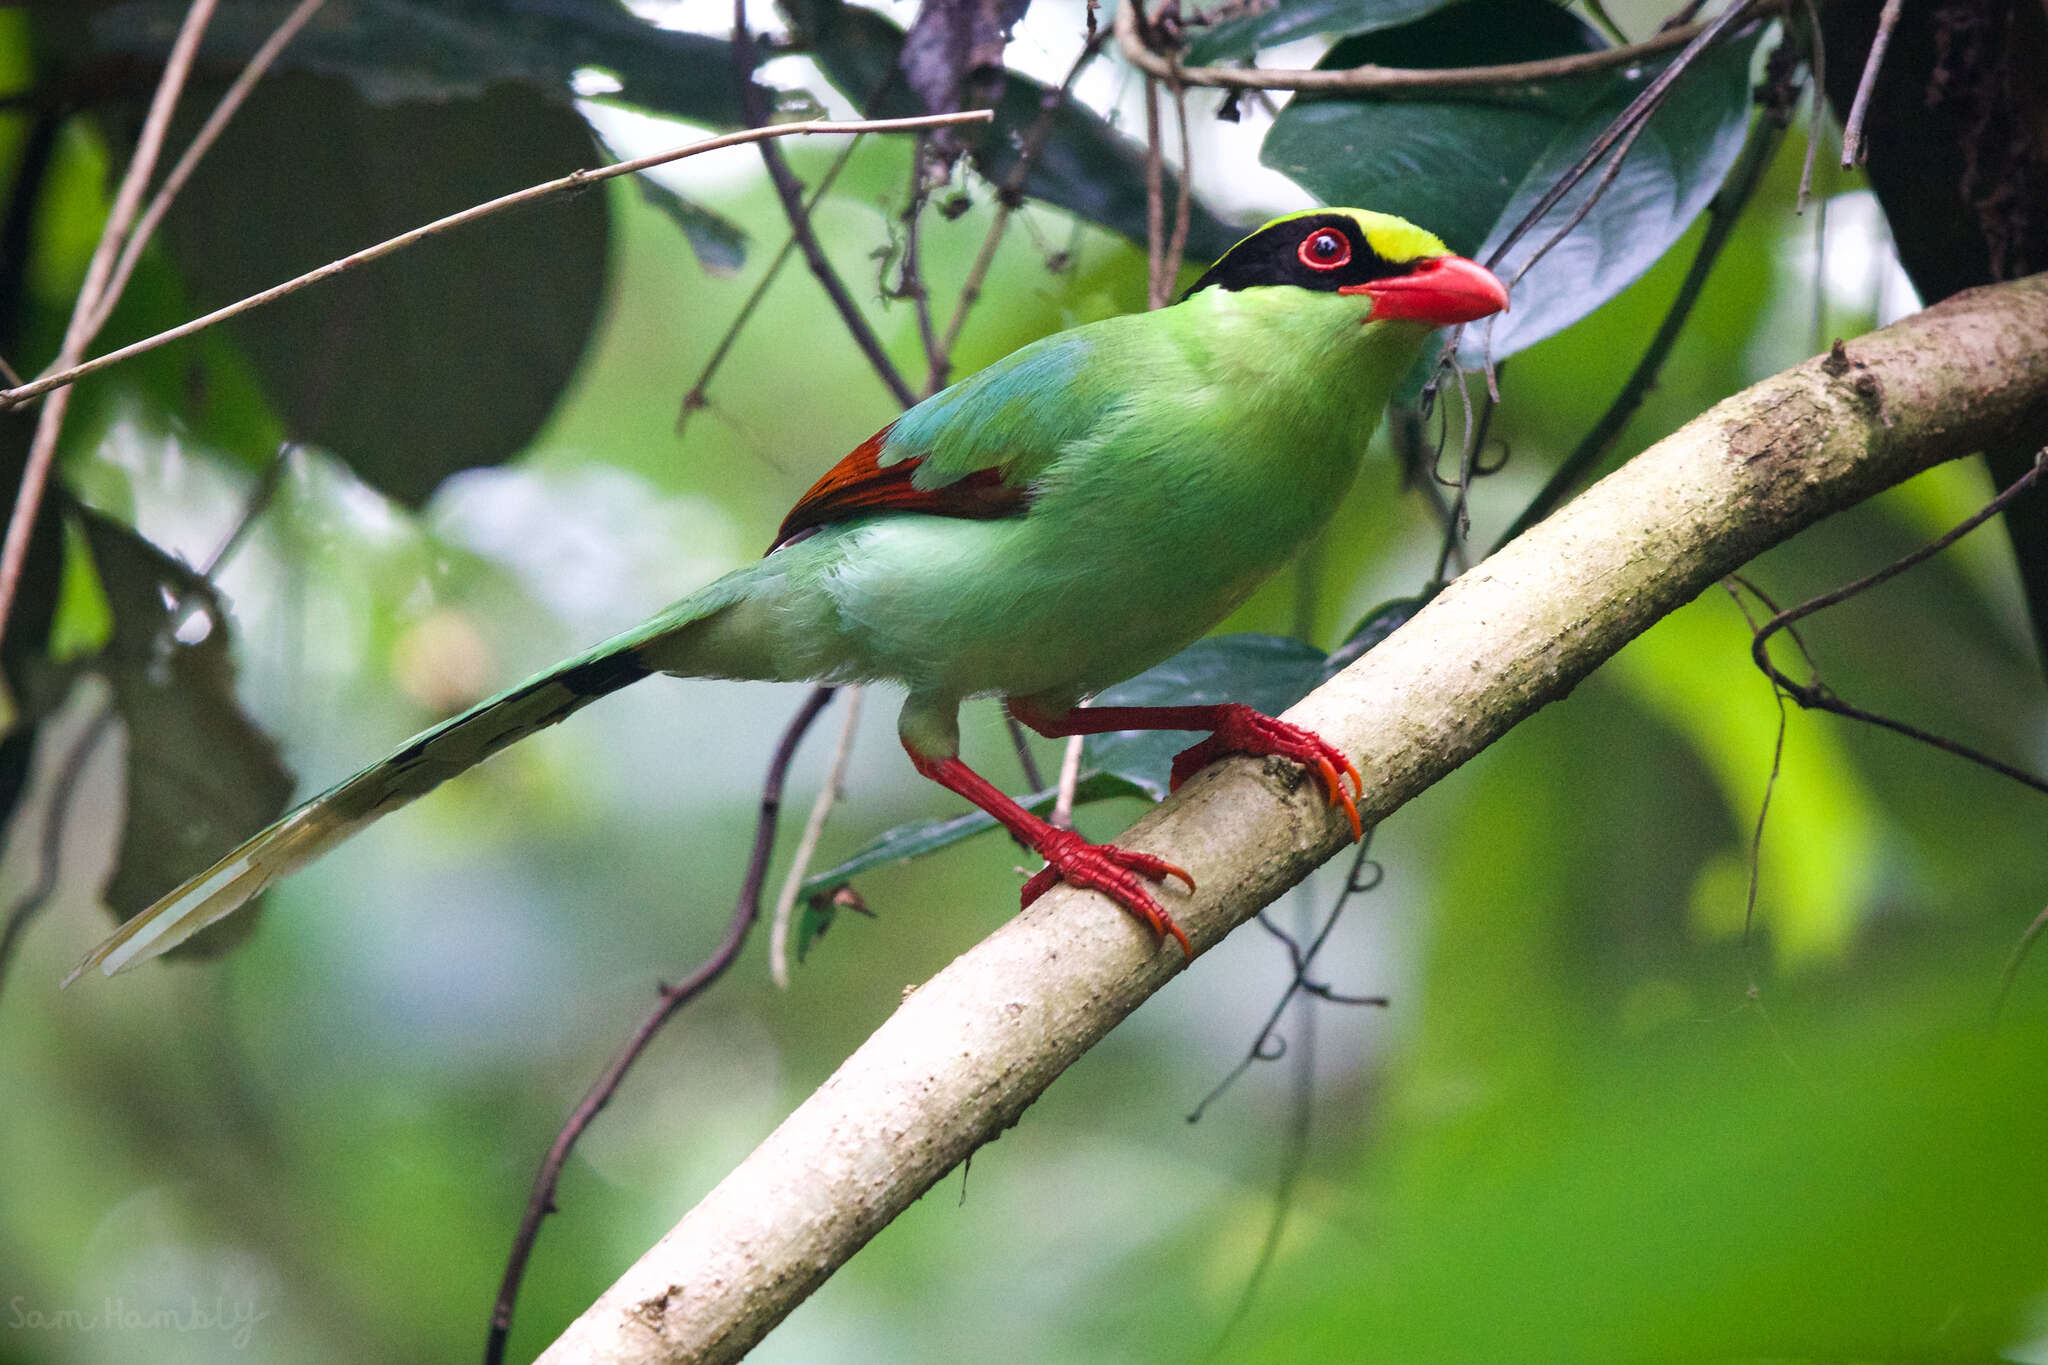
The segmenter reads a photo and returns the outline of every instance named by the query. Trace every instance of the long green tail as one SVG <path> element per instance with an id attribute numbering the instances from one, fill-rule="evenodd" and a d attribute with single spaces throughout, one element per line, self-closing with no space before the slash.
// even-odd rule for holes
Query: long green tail
<path id="1" fill-rule="evenodd" d="M 491 698 L 419 735 L 394 753 L 296 808 L 134 917 L 88 955 L 65 980 L 66 985 L 94 966 L 108 976 L 168 951 L 245 903 L 274 881 L 306 865 L 369 824 L 532 733 L 561 720 L 588 703 L 659 671 L 647 656 L 654 653 L 673 658 L 677 633 L 725 604 L 708 592 L 683 602 L 653 620 Z"/>

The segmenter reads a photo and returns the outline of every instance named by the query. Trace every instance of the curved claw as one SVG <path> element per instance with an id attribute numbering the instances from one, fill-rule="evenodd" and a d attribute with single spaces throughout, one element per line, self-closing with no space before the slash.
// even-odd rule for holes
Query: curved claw
<path id="1" fill-rule="evenodd" d="M 1187 935 L 1139 880 L 1141 876 L 1157 882 L 1176 876 L 1191 892 L 1196 884 L 1186 870 L 1149 854 L 1105 844 L 1092 844 L 1073 832 L 1060 830 L 1039 849 L 1047 865 L 1025 882 L 1019 903 L 1026 908 L 1059 881 L 1103 893 L 1150 927 L 1159 936 L 1172 935 L 1190 960 L 1194 954 Z"/>
<path id="2" fill-rule="evenodd" d="M 1175 756 L 1168 787 L 1175 791 L 1185 780 L 1221 756 L 1232 753 L 1254 756 L 1277 755 L 1307 766 L 1321 778 L 1330 804 L 1341 807 L 1351 826 L 1354 842 L 1364 837 L 1356 799 L 1363 795 L 1362 775 L 1345 754 L 1310 731 L 1240 705 L 1233 705 L 1210 737 Z M 1348 777 L 1352 788 L 1347 791 L 1342 779 Z"/>

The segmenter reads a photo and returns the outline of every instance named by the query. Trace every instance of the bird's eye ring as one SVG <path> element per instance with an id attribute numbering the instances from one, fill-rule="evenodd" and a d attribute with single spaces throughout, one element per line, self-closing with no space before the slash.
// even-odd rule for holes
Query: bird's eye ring
<path id="1" fill-rule="evenodd" d="M 1345 235 L 1333 229 L 1325 228 L 1311 233 L 1301 243 L 1298 249 L 1298 257 L 1304 266 L 1317 271 L 1331 271 L 1342 267 L 1351 261 L 1352 249 Z"/>

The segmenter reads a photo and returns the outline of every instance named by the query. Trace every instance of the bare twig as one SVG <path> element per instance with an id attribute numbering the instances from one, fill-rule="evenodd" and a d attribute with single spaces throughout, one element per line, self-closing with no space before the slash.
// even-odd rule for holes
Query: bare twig
<path id="1" fill-rule="evenodd" d="M 1800 12 L 1804 20 L 1807 37 L 1806 55 L 1811 73 L 1808 129 L 1794 211 L 1802 215 L 1810 198 L 1817 153 L 1824 134 L 1826 103 L 1825 45 L 1815 0 L 1800 0 Z"/>
<path id="2" fill-rule="evenodd" d="M 1725 33 L 1758 13 L 1752 6 L 1735 3 L 1709 23 L 1688 31 L 1691 36 L 1679 52 L 1631 101 L 1590 146 L 1580 160 L 1541 196 L 1502 240 L 1485 262 L 1489 268 L 1498 266 L 1521 237 L 1525 235 L 1614 148 L 1616 160 L 1568 224 L 1521 266 L 1516 278 L 1583 217 L 1611 181 L 1633 141 L 1692 62 Z"/>
<path id="3" fill-rule="evenodd" d="M 1206 86 L 1247 90 L 1280 90 L 1364 93 L 1387 97 L 1431 96 L 1446 90 L 1544 81 L 1627 66 L 1685 46 L 1699 36 L 1705 26 L 1688 24 L 1634 44 L 1564 57 L 1501 65 L 1458 68 L 1397 68 L 1369 65 L 1349 69 L 1225 67 L 1184 67 L 1144 45 L 1133 7 L 1120 5 L 1113 24 L 1120 52 L 1150 77 L 1178 80 L 1183 86 Z M 1748 19 L 1780 12 L 1787 0 L 1753 0 L 1735 8 Z"/>
<path id="4" fill-rule="evenodd" d="M 728 147 L 791 136 L 895 132 L 985 120 L 993 116 L 986 109 L 900 119 L 861 121 L 814 120 L 747 129 L 703 140 L 630 161 L 584 170 L 500 197 L 414 229 L 166 331 L 82 363 L 56 369 L 24 385 L 0 391 L 0 410 L 15 406 L 91 374 L 284 297 L 350 269 L 384 257 L 427 238 L 511 208 L 696 155 Z"/>
<path id="5" fill-rule="evenodd" d="M 1025 729 L 1005 707 L 1002 712 L 1028 790 L 1034 792 L 1043 790 L 1043 781 Z"/>
<path id="6" fill-rule="evenodd" d="M 927 377 L 924 396 L 930 396 L 944 385 L 940 346 L 934 324 L 929 290 L 923 278 L 921 255 L 921 221 L 927 201 L 925 139 L 921 136 L 913 141 L 910 191 L 907 205 L 902 215 L 905 228 L 905 239 L 895 295 L 910 299 L 926 359 Z"/>
<path id="7" fill-rule="evenodd" d="M 1073 813 L 1077 797 L 1079 778 L 1084 748 L 1084 735 L 1070 736 L 1063 750 L 1054 805 L 1048 822 L 1061 829 L 1072 829 L 1074 825 Z"/>
<path id="8" fill-rule="evenodd" d="M 25 932 L 56 890 L 72 798 L 90 758 L 110 730 L 117 713 L 110 698 L 94 713 L 59 766 L 50 789 L 39 846 L 37 880 L 11 907 L 0 935 L 0 989 L 4 989 L 9 967 Z"/>
<path id="9" fill-rule="evenodd" d="M 1172 230 L 1165 249 L 1162 274 L 1169 297 L 1180 275 L 1191 221 L 1193 168 L 1185 87 L 1176 81 L 1169 84 L 1175 108 L 1180 154 L 1179 179 Z"/>
<path id="10" fill-rule="evenodd" d="M 2034 943 L 2048 926 L 2048 908 L 2044 908 L 2030 923 L 2014 946 L 2002 971 L 2000 983 L 1993 1005 L 1992 1022 L 1994 1026 L 1999 1022 L 2017 979 L 2018 974 Z"/>
<path id="11" fill-rule="evenodd" d="M 1496 549 L 1551 513 L 1602 459 L 1656 386 L 1656 380 L 1747 203 L 1753 198 L 1785 134 L 1788 111 L 1774 100 L 1752 127 L 1727 181 L 1709 205 L 1707 225 L 1684 278 L 1649 345 L 1612 404 L 1561 463 L 1496 544 Z"/>
<path id="12" fill-rule="evenodd" d="M 96 335 L 111 315 L 141 255 L 170 206 L 253 88 L 290 42 L 326 1 L 301 0 L 249 59 L 198 130 L 127 237 L 119 259 L 89 326 Z"/>
<path id="13" fill-rule="evenodd" d="M 1385 873 L 1368 855 L 1374 830 L 1368 829 L 1360 842 L 1344 885 L 1321 927 L 1304 947 L 1295 937 L 1279 929 L 1263 911 L 1257 921 L 1288 948 L 1294 977 L 1242 1060 L 1187 1116 L 1188 1123 L 1198 1122 L 1205 1110 L 1257 1061 L 1276 1060 L 1291 1053 L 1295 1057 L 1294 1106 L 1271 1215 L 1256 1260 L 1207 1358 L 1221 1360 L 1231 1335 L 1248 1314 L 1277 1255 L 1300 1176 L 1307 1163 L 1314 1094 L 1315 1001 L 1320 998 L 1340 1003 L 1386 1006 L 1387 998 L 1342 996 L 1306 975 L 1351 897 L 1375 889 Z M 1300 1047 L 1290 1048 L 1276 1031 L 1287 1007 L 1298 999 Z M 1309 927 L 1304 913 L 1303 931 Z"/>
<path id="14" fill-rule="evenodd" d="M 786 729 L 774 753 L 763 788 L 752 854 L 725 936 L 711 954 L 682 982 L 662 986 L 657 1004 L 619 1050 L 558 1133 L 538 1171 L 511 1252 L 492 1315 L 484 1356 L 486 1365 L 501 1365 L 519 1288 L 543 1218 L 554 1209 L 554 1195 L 562 1168 L 582 1133 L 613 1096 L 628 1071 L 675 1013 L 715 982 L 735 961 L 758 914 L 766 867 L 772 851 L 784 780 L 800 741 L 834 694 L 832 686 L 815 687 Z"/>
<path id="15" fill-rule="evenodd" d="M 845 712 L 840 735 L 827 773 L 809 813 L 797 847 L 776 900 L 771 921 L 770 950 L 770 974 L 776 986 L 786 989 L 790 983 L 789 937 L 794 908 L 826 822 L 835 803 L 842 796 L 860 717 L 864 689 L 858 686 L 847 688 Z"/>
<path id="16" fill-rule="evenodd" d="M 936 363 L 928 388 L 941 388 L 950 372 L 950 360 L 967 317 L 979 296 L 999 245 L 1020 199 L 1031 167 L 1049 135 L 1053 119 L 1080 74 L 1099 52 L 1108 34 L 1092 31 L 1059 87 L 1046 92 L 1036 119 L 1023 138 L 1017 161 L 998 190 L 996 208 L 989 229 L 965 279 L 939 348 L 943 368 Z"/>
<path id="17" fill-rule="evenodd" d="M 778 148 L 769 140 L 759 141 L 760 154 L 798 246 L 855 343 L 883 383 L 903 407 L 911 407 L 918 401 L 832 266 L 817 237 L 803 201 L 803 189 Z M 764 90 L 753 79 L 756 52 L 754 39 L 746 19 L 745 0 L 735 0 L 732 39 L 734 75 L 743 109 L 751 122 L 766 123 L 770 115 Z M 975 111 L 981 119 L 993 118 L 992 111 Z"/>
<path id="18" fill-rule="evenodd" d="M 114 265 L 121 241 L 133 224 L 203 33 L 212 16 L 217 0 L 194 0 L 174 40 L 142 128 L 82 282 L 55 362 L 60 368 L 77 364 L 94 336 L 93 320 Z M 4 633 L 19 586 L 32 533 L 47 485 L 68 401 L 60 395 L 39 413 L 0 555 L 0 637 Z"/>
<path id="19" fill-rule="evenodd" d="M 677 434 L 681 434 L 690 416 L 708 404 L 707 391 L 710 383 L 723 364 L 742 331 L 796 249 L 796 240 L 792 235 L 786 237 L 759 280 L 742 304 L 682 400 L 676 423 Z M 814 211 L 850 160 L 860 141 L 860 135 L 855 135 L 840 151 L 812 191 L 805 205 L 807 214 Z"/>
<path id="20" fill-rule="evenodd" d="M 1841 167 L 1849 170 L 1864 160 L 1863 126 L 1871 96 L 1888 46 L 1902 9 L 1902 0 L 1885 0 L 1844 128 L 1842 146 Z"/>
<path id="21" fill-rule="evenodd" d="M 1751 836 L 1743 925 L 1743 942 L 1748 942 L 1758 901 L 1761 876 L 1761 850 L 1768 817 L 1780 776 L 1789 721 L 1785 691 L 1773 683 L 1772 694 L 1778 713 L 1772 755 Z M 1731 574 L 1722 584 L 1753 633 L 1760 627 L 1741 595 L 1741 590 L 1747 590 L 1775 615 L 1780 609 L 1774 600 L 1743 575 Z M 1813 667 L 1813 660 L 1796 630 L 1788 629 L 1788 633 Z"/>
<path id="22" fill-rule="evenodd" d="M 1941 537 L 1873 573 L 1777 614 L 1752 636 L 1752 656 L 1758 668 L 1802 708 L 1821 710 L 1887 729 L 1986 768 L 2043 794 L 2048 794 L 2048 779 L 2025 771 L 1965 745 L 1899 720 L 1842 701 L 1814 672 L 1809 683 L 1796 683 L 1772 662 L 1767 646 L 1771 636 L 1808 616 L 1870 590 L 1935 555 L 1990 518 L 2034 484 L 2048 462 L 2048 449 L 2044 449 L 2024 474 L 1968 518 Z"/>
<path id="23" fill-rule="evenodd" d="M 1171 280 L 1165 275 L 1166 239 L 1164 220 L 1163 184 L 1164 166 L 1157 79 L 1148 76 L 1145 81 L 1146 146 L 1145 175 L 1148 284 L 1148 308 L 1156 311 L 1171 303 Z M 1135 8 L 1135 0 L 1121 8 Z"/>

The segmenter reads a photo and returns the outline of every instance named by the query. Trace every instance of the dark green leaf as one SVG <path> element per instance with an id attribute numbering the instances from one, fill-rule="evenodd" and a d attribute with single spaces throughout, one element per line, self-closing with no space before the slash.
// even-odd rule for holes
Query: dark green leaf
<path id="1" fill-rule="evenodd" d="M 1145 150 L 1075 99 L 1059 98 L 1041 152 L 1032 160 L 1022 192 L 1139 242 L 1146 237 Z M 828 79 L 865 114 L 874 117 L 901 117 L 925 112 L 896 69 L 904 32 L 882 14 L 837 0 L 783 0 L 798 46 L 812 55 Z M 1005 184 L 1017 162 L 1022 141 L 1039 120 L 1049 87 L 1010 71 L 991 126 L 962 130 L 976 170 L 992 183 Z M 1244 234 L 1221 220 L 1196 201 L 1192 210 L 1187 250 L 1191 259 L 1213 260 Z M 1177 179 L 1168 172 L 1167 200 L 1177 194 Z"/>
<path id="2" fill-rule="evenodd" d="M 402 502 L 418 504 L 451 472 L 504 460 L 531 440 L 580 358 L 605 287 L 608 217 L 604 195 L 577 195 L 439 236 L 243 316 L 228 327 L 246 350 L 292 436 L 334 449 L 364 480 Z M 261 83 L 180 196 L 166 223 L 165 242 L 199 307 L 219 306 L 407 229 L 595 161 L 595 148 L 580 115 L 525 86 L 496 84 L 480 97 L 377 105 L 337 77 L 285 72 Z M 306 155 L 307 117 L 319 110 L 319 155 Z M 202 90 L 185 104 L 204 110 L 215 92 Z"/>
<path id="3" fill-rule="evenodd" d="M 1273 716 L 1291 707 L 1325 678 L 1325 655 L 1313 646 L 1293 638 L 1251 633 L 1207 638 L 1140 675 L 1103 692 L 1097 701 L 1104 706 L 1190 705 L 1238 702 Z M 1123 780 L 1158 801 L 1167 795 L 1172 758 L 1196 740 L 1189 733 L 1173 731 L 1126 731 L 1088 737 L 1084 742 L 1084 764 Z"/>
<path id="4" fill-rule="evenodd" d="M 1396 213 L 1441 236 L 1455 250 L 1472 255 L 1489 235 L 1532 164 L 1606 87 L 1609 77 L 1593 76 L 1564 81 L 1448 93 L 1440 99 L 1378 100 L 1302 94 L 1281 110 L 1261 149 L 1261 161 L 1296 180 L 1324 202 Z M 1468 0 L 1405 26 L 1336 44 L 1318 66 L 1336 69 L 1366 64 L 1434 68 L 1526 61 L 1596 50 L 1605 44 L 1590 27 L 1546 0 Z"/>
<path id="5" fill-rule="evenodd" d="M 1483 258 L 1610 121 L 1665 65 L 1654 62 L 1613 72 L 1455 92 L 1428 101 L 1301 96 L 1281 112 L 1261 156 L 1326 201 L 1394 212 L 1438 233 L 1456 250 Z M 1753 36 L 1717 45 L 1681 77 L 1587 220 L 1527 274 L 1513 292 L 1515 310 L 1467 333 L 1466 356 L 1474 362 L 1487 345 L 1496 360 L 1559 331 L 1618 293 L 1666 251 L 1714 195 L 1739 149 L 1746 122 Z M 1322 65 L 1463 66 L 1525 61 L 1600 49 L 1605 44 L 1590 28 L 1546 0 L 1469 0 L 1411 24 L 1337 44 Z M 1517 244 L 1502 273 L 1526 259 L 1593 189 L 1597 171 Z"/>
<path id="6" fill-rule="evenodd" d="M 294 786 L 272 743 L 245 715 L 236 701 L 226 619 L 209 584 L 126 526 L 87 509 L 79 515 L 113 619 L 113 635 L 94 667 L 108 678 L 126 733 L 127 808 L 115 870 L 104 892 L 105 903 L 122 920 L 138 912 L 169 888 L 202 871 L 224 851 L 270 822 L 283 810 Z M 247 933 L 242 914 L 192 940 L 198 952 L 219 951 Z"/>
<path id="7" fill-rule="evenodd" d="M 799 893 L 807 897 L 833 889 L 854 876 L 878 866 L 907 861 L 997 827 L 994 819 L 982 811 L 974 810 L 954 817 L 913 821 L 893 828 L 836 866 L 807 878 Z M 1148 794 L 1120 778 L 1100 773 L 1085 773 L 1076 791 L 1077 806 L 1116 797 Z M 1042 812 L 1051 809 L 1057 794 L 1053 788 L 1018 799 L 1027 810 Z"/>
<path id="8" fill-rule="evenodd" d="M 1681 75 L 1591 212 L 1513 287 L 1514 310 L 1467 331 L 1465 351 L 1476 360 L 1489 335 L 1493 356 L 1501 358 L 1558 332 L 1623 290 L 1661 257 L 1711 201 L 1740 151 L 1750 115 L 1749 71 L 1757 34 L 1723 41 L 1705 52 Z M 1599 99 L 1559 133 L 1526 172 L 1481 251 L 1487 254 L 1618 114 L 1668 63 L 1658 62 L 1614 74 Z M 1597 170 L 1548 212 L 1512 249 L 1500 268 L 1505 280 L 1584 202 L 1600 175 Z"/>
<path id="9" fill-rule="evenodd" d="M 479 98 L 493 85 L 520 83 L 566 106 L 574 73 L 585 68 L 603 69 L 622 83 L 617 99 L 709 126 L 732 127 L 742 123 L 729 43 L 723 39 L 664 29 L 635 17 L 614 0 L 332 0 L 280 56 L 280 69 L 344 78 L 372 103 Z M 188 6 L 184 0 L 138 0 L 110 7 L 94 21 L 94 44 L 102 51 L 161 59 Z M 222 7 L 210 27 L 201 53 L 208 68 L 236 71 L 293 7 L 287 0 L 248 0 Z"/>
<path id="10" fill-rule="evenodd" d="M 1412 22 L 1444 7 L 1450 0 L 1282 0 L 1261 12 L 1232 19 L 1195 32 L 1184 58 L 1186 65 L 1205 65 L 1226 59 L 1248 57 L 1259 50 L 1306 37 L 1334 34 L 1362 35 Z"/>

